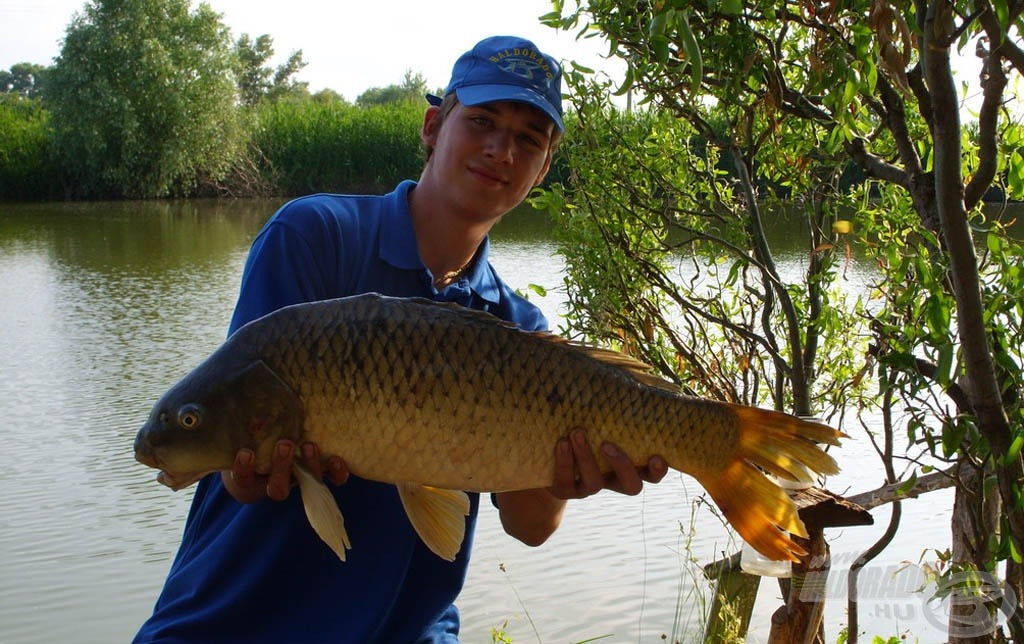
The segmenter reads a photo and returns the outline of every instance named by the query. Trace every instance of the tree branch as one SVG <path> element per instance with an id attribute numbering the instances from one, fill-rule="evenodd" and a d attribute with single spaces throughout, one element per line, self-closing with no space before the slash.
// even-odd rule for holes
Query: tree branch
<path id="1" fill-rule="evenodd" d="M 914 498 L 927 493 L 952 487 L 957 483 L 952 469 L 933 472 L 918 478 L 913 485 L 906 489 L 900 490 L 907 485 L 906 481 L 890 484 L 866 492 L 844 497 L 848 501 L 869 510 L 891 502 Z"/>

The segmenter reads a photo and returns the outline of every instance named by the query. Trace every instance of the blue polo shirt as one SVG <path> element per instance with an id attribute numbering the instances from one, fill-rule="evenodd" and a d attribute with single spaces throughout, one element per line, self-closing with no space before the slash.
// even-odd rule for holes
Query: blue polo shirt
<path id="1" fill-rule="evenodd" d="M 287 500 L 239 504 L 225 490 L 217 473 L 200 480 L 185 526 L 182 542 L 152 615 L 138 632 L 134 642 L 458 642 L 459 614 L 453 603 L 465 580 L 480 498 L 472 493 L 465 540 L 454 562 L 445 562 L 425 548 L 407 520 L 394 486 L 353 477 L 344 485 L 331 488 L 345 518 L 352 546 L 345 563 L 338 560 L 309 527 L 297 489 Z M 251 320 L 290 304 L 374 292 L 395 296 L 420 296 L 483 310 L 532 330 L 547 329 L 547 322 L 538 308 L 515 294 L 488 263 L 489 241 L 484 241 L 470 270 L 457 282 L 438 292 L 418 252 L 407 199 L 415 183 L 408 180 L 385 196 L 310 195 L 287 203 L 270 219 L 254 241 L 244 269 L 240 295 L 230 327 L 230 333 Z"/>

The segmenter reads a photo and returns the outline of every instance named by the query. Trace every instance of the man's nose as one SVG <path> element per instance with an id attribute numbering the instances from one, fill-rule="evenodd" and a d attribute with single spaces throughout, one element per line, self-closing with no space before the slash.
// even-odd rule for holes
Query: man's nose
<path id="1" fill-rule="evenodd" d="M 496 130 L 488 134 L 487 143 L 485 149 L 486 154 L 491 158 L 500 162 L 510 162 L 513 156 L 513 138 L 509 132 L 501 130 Z"/>

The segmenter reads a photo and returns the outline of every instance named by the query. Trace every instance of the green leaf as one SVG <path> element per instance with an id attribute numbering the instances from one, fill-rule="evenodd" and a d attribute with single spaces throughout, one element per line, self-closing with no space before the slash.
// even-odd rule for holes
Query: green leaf
<path id="1" fill-rule="evenodd" d="M 627 65 L 625 77 L 622 83 L 613 93 L 614 96 L 620 96 L 626 94 L 632 87 L 634 83 L 634 70 L 632 65 Z"/>
<path id="2" fill-rule="evenodd" d="M 699 94 L 703 78 L 703 62 L 700 48 L 689 23 L 689 12 L 676 12 L 675 24 L 688 62 L 690 66 L 691 82 L 691 91 L 695 94 Z"/>
<path id="3" fill-rule="evenodd" d="M 539 16 L 538 19 L 541 23 L 547 26 L 556 28 L 560 26 L 562 18 L 561 11 L 553 11 Z"/>
<path id="4" fill-rule="evenodd" d="M 1002 238 L 998 235 L 993 233 L 985 234 L 986 240 L 986 244 L 989 251 L 993 253 L 997 253 L 1001 250 L 1002 244 Z"/>
<path id="5" fill-rule="evenodd" d="M 926 305 L 926 314 L 933 338 L 937 340 L 947 337 L 951 322 L 951 311 L 946 300 L 938 295 L 934 295 L 928 298 Z"/>
<path id="6" fill-rule="evenodd" d="M 865 63 L 866 67 L 865 72 L 865 76 L 867 84 L 867 91 L 870 93 L 874 93 L 877 86 L 878 74 L 877 64 L 870 60 L 866 60 Z"/>
<path id="7" fill-rule="evenodd" d="M 944 342 L 939 348 L 939 353 L 936 365 L 936 379 L 940 385 L 945 386 L 950 383 L 954 353 L 954 348 L 952 344 L 948 342 Z"/>
<path id="8" fill-rule="evenodd" d="M 1024 435 L 1018 434 L 1012 442 L 1005 455 L 1000 459 L 1003 466 L 1007 465 L 1016 459 L 1017 459 L 1024 444 Z"/>
<path id="9" fill-rule="evenodd" d="M 897 493 L 900 497 L 906 494 L 916 486 L 917 480 L 917 472 L 913 471 L 909 479 L 902 483 L 897 489 Z"/>
<path id="10" fill-rule="evenodd" d="M 662 12 L 654 15 L 648 28 L 649 37 L 652 41 L 665 35 L 665 30 L 668 18 L 668 12 Z"/>
<path id="11" fill-rule="evenodd" d="M 992 4 L 997 18 L 1005 37 L 1005 33 L 1008 29 L 1010 24 L 1009 7 L 1009 3 L 1004 1 L 1002 2 L 997 1 Z M 993 46 L 996 46 L 996 43 L 992 43 Z"/>
<path id="12" fill-rule="evenodd" d="M 655 58 L 659 63 L 663 64 L 667 63 L 669 56 L 669 40 L 663 36 L 659 36 L 651 39 L 650 44 Z"/>
<path id="13" fill-rule="evenodd" d="M 962 444 L 966 429 L 965 425 L 960 419 L 955 419 L 950 422 L 943 423 L 942 434 L 942 445 L 943 455 L 948 458 L 957 452 Z"/>
<path id="14" fill-rule="evenodd" d="M 858 85 L 855 78 L 851 77 L 847 79 L 844 87 L 843 102 L 848 104 L 856 97 L 858 90 Z"/>
<path id="15" fill-rule="evenodd" d="M 721 0 L 719 8 L 722 13 L 732 16 L 739 15 L 743 10 L 743 0 Z"/>

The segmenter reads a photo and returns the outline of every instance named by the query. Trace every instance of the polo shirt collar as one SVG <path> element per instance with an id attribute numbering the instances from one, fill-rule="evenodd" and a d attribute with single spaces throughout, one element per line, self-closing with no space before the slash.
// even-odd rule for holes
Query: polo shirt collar
<path id="1" fill-rule="evenodd" d="M 416 182 L 408 180 L 400 183 L 395 190 L 385 197 L 390 202 L 382 211 L 382 224 L 379 229 L 378 249 L 381 260 L 399 269 L 406 270 L 427 271 L 418 250 L 408 202 L 409 192 L 416 186 Z M 491 303 L 498 304 L 500 290 L 496 279 L 489 265 L 489 237 L 485 237 L 476 254 L 471 268 L 464 277 L 447 288 L 452 289 L 464 288 L 464 283 L 479 297 Z"/>

